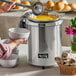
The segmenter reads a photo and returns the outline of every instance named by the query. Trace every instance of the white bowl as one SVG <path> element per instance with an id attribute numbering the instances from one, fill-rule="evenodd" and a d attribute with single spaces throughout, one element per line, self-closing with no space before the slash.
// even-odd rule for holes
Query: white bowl
<path id="1" fill-rule="evenodd" d="M 13 67 L 17 65 L 18 59 L 18 55 L 14 54 L 13 54 L 7 59 L 0 59 L 0 65 L 3 67 L 9 67 L 7 68 L 12 67 Z"/>
<path id="2" fill-rule="evenodd" d="M 30 31 L 24 28 L 9 28 L 9 37 L 13 39 L 25 38 L 28 39 L 30 32 Z"/>

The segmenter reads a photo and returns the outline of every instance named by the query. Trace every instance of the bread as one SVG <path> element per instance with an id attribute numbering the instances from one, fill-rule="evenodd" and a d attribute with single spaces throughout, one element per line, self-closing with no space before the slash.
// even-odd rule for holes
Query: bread
<path id="1" fill-rule="evenodd" d="M 5 3 L 6 2 L 0 2 L 0 6 L 3 6 Z"/>
<path id="2" fill-rule="evenodd" d="M 54 4 L 61 2 L 65 4 L 68 4 L 67 0 L 61 0 L 59 1 L 54 1 Z"/>
<path id="3" fill-rule="evenodd" d="M 23 7 L 16 5 L 14 9 L 23 9 Z"/>
<path id="4" fill-rule="evenodd" d="M 62 11 L 64 7 L 64 3 L 60 2 L 57 2 L 53 8 L 55 10 Z"/>
<path id="5" fill-rule="evenodd" d="M 17 5 L 13 8 L 16 9 L 23 9 L 23 7 Z M 18 3 L 21 3 L 21 0 L 11 0 L 16 2 Z"/>
<path id="6" fill-rule="evenodd" d="M 14 1 L 18 3 L 21 3 L 21 0 L 12 0 L 10 1 Z"/>
<path id="7" fill-rule="evenodd" d="M 71 8 L 67 3 L 66 5 L 65 3 L 63 11 L 64 10 L 71 10 Z"/>
<path id="8" fill-rule="evenodd" d="M 61 58 L 59 57 L 55 57 L 56 62 L 59 64 L 61 63 Z"/>
<path id="9" fill-rule="evenodd" d="M 52 8 L 54 6 L 54 2 L 52 0 L 50 0 L 48 1 L 44 4 L 47 8 Z"/>
<path id="10" fill-rule="evenodd" d="M 26 5 L 30 5 L 32 4 L 28 1 L 21 1 L 21 3 Z"/>
<path id="11" fill-rule="evenodd" d="M 54 1 L 54 6 L 57 2 L 58 4 L 58 1 Z"/>
<path id="12" fill-rule="evenodd" d="M 63 52 L 61 56 L 62 57 L 68 57 L 68 53 L 67 52 Z"/>
<path id="13" fill-rule="evenodd" d="M 76 3 L 72 3 L 68 5 L 70 6 L 72 10 L 76 10 Z"/>
<path id="14" fill-rule="evenodd" d="M 60 2 L 65 3 L 63 4 L 68 4 L 67 0 L 60 0 Z"/>

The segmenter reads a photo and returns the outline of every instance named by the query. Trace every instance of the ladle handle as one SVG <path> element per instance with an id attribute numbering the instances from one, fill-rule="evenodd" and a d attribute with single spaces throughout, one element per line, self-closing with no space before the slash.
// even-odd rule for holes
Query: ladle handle
<path id="1" fill-rule="evenodd" d="M 20 6 L 25 7 L 32 8 L 32 6 L 22 4 L 18 3 L 16 3 L 14 4 Z M 8 3 L 12 3 L 13 1 L 1 0 L 0 1 Z"/>

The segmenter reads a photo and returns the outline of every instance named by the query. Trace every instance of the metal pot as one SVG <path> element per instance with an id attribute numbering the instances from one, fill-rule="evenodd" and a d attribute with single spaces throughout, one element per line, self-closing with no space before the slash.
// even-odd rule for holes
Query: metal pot
<path id="1" fill-rule="evenodd" d="M 60 30 L 62 22 L 61 17 L 57 15 L 58 17 L 58 18 L 54 20 L 44 21 L 34 20 L 30 18 L 31 13 L 30 15 L 30 13 L 25 13 L 20 23 L 20 27 L 26 28 L 29 29 L 31 34 L 30 35 L 28 42 L 29 48 L 28 47 L 29 51 L 29 63 L 33 65 L 40 66 L 50 66 L 55 65 L 55 60 L 53 59 L 57 56 L 60 56 L 61 54 L 61 38 L 60 34 L 61 32 Z"/>

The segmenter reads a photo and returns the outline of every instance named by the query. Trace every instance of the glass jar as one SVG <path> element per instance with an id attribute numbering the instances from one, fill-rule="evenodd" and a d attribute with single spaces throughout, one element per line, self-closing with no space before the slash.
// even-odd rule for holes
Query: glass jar
<path id="1" fill-rule="evenodd" d="M 72 35 L 71 38 L 71 48 L 72 52 L 76 53 L 76 35 Z"/>

